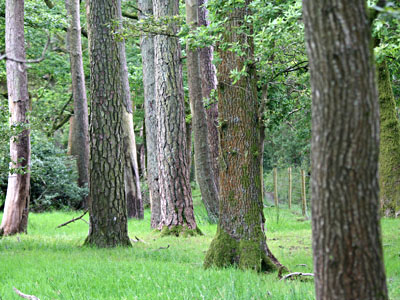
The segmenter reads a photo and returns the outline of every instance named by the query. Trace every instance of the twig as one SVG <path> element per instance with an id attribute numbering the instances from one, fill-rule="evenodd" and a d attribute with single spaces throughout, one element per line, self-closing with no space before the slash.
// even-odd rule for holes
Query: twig
<path id="1" fill-rule="evenodd" d="M 14 287 L 13 286 L 13 290 L 14 290 L 16 294 L 25 299 L 36 300 L 40 300 L 39 298 L 33 295 L 31 295 L 25 294 L 20 291 Z"/>
<path id="2" fill-rule="evenodd" d="M 312 273 L 305 273 L 299 272 L 296 272 L 288 274 L 284 276 L 279 280 L 285 280 L 295 276 L 305 276 L 314 277 L 314 274 Z"/>
<path id="3" fill-rule="evenodd" d="M 136 236 L 135 235 L 135 239 L 139 242 L 141 242 L 147 244 L 145 241 L 141 239 Z M 168 244 L 168 246 L 169 246 L 169 245 Z"/>
<path id="4" fill-rule="evenodd" d="M 168 249 L 170 246 L 168 243 L 167 247 L 158 247 L 160 248 L 153 250 L 156 251 L 163 250 L 164 249 Z"/>
<path id="5" fill-rule="evenodd" d="M 307 265 L 305 264 L 300 264 L 296 265 L 296 267 L 299 266 L 303 267 L 307 267 Z"/>
<path id="6" fill-rule="evenodd" d="M 85 216 L 88 211 L 89 210 L 85 210 L 85 212 L 80 216 L 69 221 L 64 223 L 57 226 L 56 228 L 59 228 L 67 225 L 78 220 L 82 219 L 83 217 L 84 216 Z"/>

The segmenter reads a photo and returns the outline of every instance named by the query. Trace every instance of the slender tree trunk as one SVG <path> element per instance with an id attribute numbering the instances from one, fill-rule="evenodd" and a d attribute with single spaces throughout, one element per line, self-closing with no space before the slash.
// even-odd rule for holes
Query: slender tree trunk
<path id="1" fill-rule="evenodd" d="M 29 109 L 28 83 L 25 63 L 17 61 L 25 61 L 24 16 L 24 0 L 6 0 L 6 33 L 5 40 L 7 57 L 6 66 L 8 95 L 10 115 L 10 126 L 19 125 L 28 126 L 28 122 L 27 113 Z M 30 172 L 30 133 L 29 129 L 25 129 L 17 136 L 12 137 L 10 141 L 10 151 L 11 161 L 3 219 L 0 228 L 0 235 L 10 235 L 23 232 L 27 232 L 27 227 L 29 207 Z M 23 173 L 13 171 L 13 169 L 22 169 Z"/>
<path id="2" fill-rule="evenodd" d="M 76 156 L 78 173 L 78 186 L 82 187 L 89 184 L 89 148 L 88 125 L 88 110 L 86 92 L 84 71 L 83 68 L 80 19 L 80 0 L 65 0 L 66 7 L 69 21 L 69 26 L 67 36 L 67 41 L 70 58 L 73 96 L 74 98 L 74 113 L 73 122 L 69 122 L 73 125 L 70 132 L 72 132 L 73 142 L 71 145 L 71 155 Z M 87 207 L 87 198 L 83 199 L 82 207 Z"/>
<path id="3" fill-rule="evenodd" d="M 156 35 L 154 39 L 155 53 L 155 84 L 157 107 L 158 140 L 157 147 L 161 204 L 161 216 L 158 228 L 162 229 L 165 234 L 171 233 L 179 235 L 180 229 L 191 234 L 199 231 L 194 217 L 193 206 L 189 177 L 189 168 L 187 158 L 187 151 L 184 98 L 182 77 L 181 50 L 178 38 L 165 35 Z M 179 0 L 154 0 L 153 4 L 155 19 L 179 15 Z M 176 34 L 178 29 L 176 25 L 171 23 L 168 27 L 170 34 Z"/>
<path id="4" fill-rule="evenodd" d="M 310 65 L 312 93 L 312 178 L 311 182 L 312 194 L 312 220 L 314 263 L 316 294 L 316 299 L 388 299 L 383 260 L 379 214 L 378 158 L 379 152 L 379 111 L 372 52 L 370 50 L 370 32 L 365 0 L 348 1 L 344 0 L 303 0 L 303 9 L 306 33 L 306 42 Z"/>
<path id="5" fill-rule="evenodd" d="M 91 89 L 90 156 L 90 200 L 89 204 L 90 220 L 90 229 L 85 244 L 101 247 L 111 247 L 119 245 L 130 245 L 127 224 L 127 205 L 124 186 L 126 153 L 124 148 L 128 145 L 123 141 L 126 136 L 124 117 L 126 119 L 126 100 L 124 76 L 123 53 L 124 49 L 123 44 L 114 34 L 110 25 L 116 20 L 121 20 L 121 2 L 117 0 L 90 0 L 88 6 L 89 52 L 91 71 L 91 78 L 90 85 Z"/>
<path id="6" fill-rule="evenodd" d="M 187 64 L 190 106 L 192 114 L 192 119 L 194 138 L 195 166 L 196 178 L 200 188 L 203 202 L 207 211 L 209 220 L 214 223 L 218 221 L 218 212 L 219 206 L 218 195 L 218 191 L 214 177 L 210 154 L 207 125 L 207 118 L 202 97 L 202 90 L 200 70 L 199 55 L 197 49 L 192 49 L 188 44 L 186 48 L 187 56 Z M 193 30 L 197 27 L 198 17 L 198 11 L 197 0 L 186 0 L 186 21 Z"/>
<path id="7" fill-rule="evenodd" d="M 396 114 L 394 97 L 391 84 L 390 75 L 386 62 L 384 61 L 378 65 L 378 80 L 380 112 L 380 145 L 379 168 L 379 181 L 381 190 L 380 199 L 383 212 L 386 216 L 397 217 L 400 213 L 400 126 Z"/>
<path id="8" fill-rule="evenodd" d="M 255 66 L 246 62 L 254 60 L 254 45 L 251 35 L 253 27 L 243 20 L 249 17 L 250 11 L 248 5 L 252 2 L 247 0 L 243 3 L 231 4 L 230 12 L 219 16 L 227 19 L 220 43 L 231 43 L 249 46 L 241 48 L 247 55 L 239 56 L 235 51 L 228 51 L 218 48 L 218 52 L 221 59 L 218 69 L 218 105 L 220 124 L 221 149 L 220 156 L 221 163 L 220 174 L 220 212 L 217 233 L 210 246 L 205 259 L 204 267 L 224 267 L 235 264 L 244 269 L 253 269 L 259 271 L 269 271 L 282 266 L 272 254 L 267 246 L 264 228 L 265 220 L 263 209 L 259 146 L 260 140 L 259 120 L 258 116 L 257 81 Z M 241 77 L 235 84 L 230 76 L 233 69 L 241 70 L 245 68 L 247 75 Z"/>
<path id="9" fill-rule="evenodd" d="M 141 36 L 141 49 L 143 69 L 143 78 L 145 105 L 145 112 L 147 159 L 147 181 L 149 190 L 151 209 L 151 227 L 156 229 L 160 221 L 161 215 L 160 204 L 159 181 L 159 172 L 157 162 L 158 153 L 157 144 L 158 143 L 157 134 L 158 130 L 157 125 L 157 112 L 155 90 L 155 77 L 154 54 L 154 39 L 153 35 L 150 34 Z M 140 18 L 146 18 L 153 15 L 153 4 L 152 0 L 139 0 L 138 4 L 141 11 Z"/>
<path id="10" fill-rule="evenodd" d="M 128 217 L 139 219 L 144 219 L 144 214 L 142 198 L 140 186 L 140 178 L 137 157 L 136 141 L 135 137 L 133 119 L 133 114 L 132 103 L 130 93 L 129 80 L 124 40 L 121 44 L 120 56 L 122 72 L 122 77 L 124 106 L 123 122 L 124 138 L 125 160 L 125 190 L 128 212 Z"/>
<path id="11" fill-rule="evenodd" d="M 67 150 L 67 154 L 71 156 L 76 155 L 76 151 L 75 134 L 76 132 L 74 128 L 75 124 L 75 120 L 74 115 L 71 115 L 70 119 L 69 120 L 69 132 Z"/>
<path id="12" fill-rule="evenodd" d="M 211 99 L 211 92 L 217 89 L 217 85 L 216 68 L 212 62 L 213 58 L 213 47 L 205 47 L 200 49 L 199 48 L 202 90 L 202 96 L 208 104 L 207 111 L 207 125 L 209 146 L 214 177 L 217 188 L 219 191 L 219 165 L 218 161 L 219 149 L 218 118 L 218 104 L 216 99 Z M 207 0 L 198 0 L 198 26 L 209 26 L 208 15 L 208 11 L 206 7 Z"/>

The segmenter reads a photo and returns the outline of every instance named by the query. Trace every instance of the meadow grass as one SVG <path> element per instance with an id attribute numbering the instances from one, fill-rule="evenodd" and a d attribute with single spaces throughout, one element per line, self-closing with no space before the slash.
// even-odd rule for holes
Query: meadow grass
<path id="1" fill-rule="evenodd" d="M 129 220 L 129 233 L 132 240 L 136 236 L 145 242 L 137 242 L 130 248 L 101 249 L 81 247 L 88 232 L 88 225 L 82 221 L 78 221 L 56 230 L 56 226 L 79 215 L 79 212 L 56 212 L 36 214 L 30 213 L 28 234 L 0 239 L 0 300 L 21 299 L 12 291 L 13 286 L 25 293 L 35 295 L 42 300 L 49 299 L 297 299 L 301 300 L 314 299 L 313 281 L 280 281 L 277 277 L 277 273 L 267 274 L 258 274 L 252 271 L 243 271 L 233 268 L 204 270 L 202 265 L 205 254 L 216 231 L 216 225 L 210 225 L 204 219 L 205 212 L 197 197 L 196 214 L 203 236 L 183 238 L 169 237 L 160 237 L 159 233 L 150 229 L 150 214 L 147 209 L 144 221 Z M 279 210 L 279 219 L 277 219 L 275 208 L 266 208 L 268 244 L 278 259 L 292 271 L 312 272 L 311 230 L 309 221 L 302 218 L 298 209 L 291 211 L 284 208 Z M 386 269 L 391 299 L 400 299 L 400 220 L 387 219 L 382 222 Z"/>

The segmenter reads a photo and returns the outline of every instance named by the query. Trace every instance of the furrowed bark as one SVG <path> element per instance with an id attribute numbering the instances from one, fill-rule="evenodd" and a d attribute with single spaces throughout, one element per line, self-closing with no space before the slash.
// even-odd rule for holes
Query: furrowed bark
<path id="1" fill-rule="evenodd" d="M 257 79 L 255 65 L 247 62 L 254 59 L 254 44 L 251 36 L 252 26 L 243 21 L 250 15 L 249 5 L 251 0 L 244 3 L 233 4 L 230 12 L 225 14 L 227 18 L 221 43 L 249 45 L 243 48 L 247 55 L 239 56 L 233 51 L 227 51 L 217 47 L 221 62 L 218 66 L 218 104 L 220 131 L 220 212 L 217 233 L 211 244 L 206 256 L 204 264 L 206 268 L 213 266 L 224 267 L 236 265 L 243 269 L 252 269 L 258 271 L 270 271 L 282 266 L 270 251 L 267 245 L 264 229 L 265 219 L 263 212 L 262 190 L 260 166 L 260 154 L 259 150 L 260 132 L 260 120 L 258 116 L 259 106 L 257 95 Z M 245 68 L 247 74 L 234 82 L 231 76 L 231 70 L 241 70 Z"/>
<path id="2" fill-rule="evenodd" d="M 5 40 L 7 56 L 12 59 L 7 59 L 6 64 L 7 79 L 8 99 L 10 115 L 10 126 L 28 126 L 28 122 L 27 113 L 29 109 L 28 81 L 27 77 L 26 64 L 17 61 L 25 61 L 26 57 L 25 53 L 24 24 L 24 0 L 6 0 L 6 29 Z M 25 129 L 19 134 L 11 138 L 10 143 L 10 153 L 11 161 L 3 219 L 0 228 L 1 235 L 14 235 L 12 234 L 27 232 L 27 227 L 29 207 L 30 171 L 31 148 L 30 147 L 30 129 Z M 17 168 L 20 172 L 15 172 Z"/>
<path id="3" fill-rule="evenodd" d="M 203 101 L 199 57 L 198 49 L 192 49 L 188 44 L 186 48 L 187 56 L 187 65 L 190 105 L 192 116 L 192 122 L 194 137 L 195 166 L 196 178 L 199 185 L 203 201 L 210 221 L 214 223 L 218 222 L 218 211 L 219 207 L 218 192 L 212 167 L 208 137 L 207 123 L 207 119 Z M 198 17 L 198 11 L 197 0 L 186 0 L 186 20 L 192 30 L 197 27 Z"/>
<path id="4" fill-rule="evenodd" d="M 155 55 L 155 88 L 157 113 L 158 141 L 157 148 L 161 207 L 161 216 L 158 229 L 164 228 L 164 232 L 176 234 L 180 228 L 194 232 L 198 231 L 193 210 L 193 205 L 189 177 L 189 168 L 187 158 L 187 152 L 186 135 L 184 98 L 182 77 L 181 50 L 178 38 L 165 35 L 156 35 L 154 39 Z M 179 0 L 154 0 L 153 4 L 155 19 L 179 15 Z M 178 29 L 172 22 L 169 26 L 170 33 L 175 35 Z"/>
<path id="5" fill-rule="evenodd" d="M 160 221 L 161 212 L 160 209 L 159 178 L 158 172 L 159 173 L 157 162 L 158 151 L 157 146 L 157 135 L 158 131 L 157 126 L 157 111 L 155 93 L 155 78 L 154 55 L 154 36 L 151 34 L 143 34 L 141 37 L 141 50 L 143 69 L 144 100 L 145 112 L 146 135 L 147 171 L 147 181 L 149 190 L 151 209 L 151 227 L 156 229 Z M 138 16 L 141 18 L 153 15 L 153 4 L 152 0 L 139 0 L 138 3 L 140 9 L 143 13 Z"/>
<path id="6" fill-rule="evenodd" d="M 303 0 L 303 8 L 306 36 L 306 42 L 311 74 L 312 100 L 312 142 L 311 146 L 312 160 L 311 189 L 313 246 L 316 299 L 388 299 L 383 258 L 379 217 L 379 195 L 378 172 L 379 140 L 379 111 L 373 59 L 371 48 L 371 34 L 364 0 L 349 1 L 341 0 Z"/>
<path id="7" fill-rule="evenodd" d="M 112 247 L 120 245 L 124 246 L 131 245 L 128 235 L 127 222 L 127 207 L 124 187 L 125 163 L 126 156 L 124 138 L 127 134 L 124 130 L 124 116 L 126 112 L 124 88 L 124 78 L 122 62 L 123 44 L 114 34 L 110 25 L 114 20 L 121 20 L 121 4 L 119 0 L 92 0 L 88 2 L 89 51 L 91 74 L 90 86 L 91 90 L 90 155 L 90 200 L 89 204 L 90 222 L 89 234 L 85 242 L 86 245 L 94 245 L 100 247 Z"/>

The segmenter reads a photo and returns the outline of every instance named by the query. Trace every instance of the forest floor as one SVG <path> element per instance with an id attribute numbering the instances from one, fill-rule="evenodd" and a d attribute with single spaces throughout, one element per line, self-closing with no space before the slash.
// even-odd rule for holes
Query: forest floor
<path id="1" fill-rule="evenodd" d="M 172 299 L 302 299 L 314 299 L 313 280 L 294 280 L 280 281 L 276 272 L 271 274 L 258 274 L 252 271 L 242 271 L 234 268 L 204 270 L 202 265 L 205 254 L 216 231 L 216 225 L 210 225 L 204 219 L 204 208 L 196 204 L 196 215 L 198 223 L 204 235 L 195 237 L 160 237 L 159 233 L 150 229 L 150 212 L 146 210 L 144 221 L 129 220 L 129 232 L 131 239 L 139 238 L 142 242 L 135 242 L 131 248 L 101 249 L 81 247 L 88 232 L 88 225 L 80 220 L 58 229 L 58 225 L 80 215 L 80 212 L 56 212 L 36 214 L 30 213 L 28 234 L 0 239 L 0 300 L 21 299 L 12 291 L 14 287 L 27 294 L 35 295 L 42 300 L 51 299 Z M 279 220 L 275 208 L 266 208 L 268 244 L 277 258 L 292 271 L 312 272 L 311 227 L 310 221 L 303 218 L 298 208 L 291 211 L 284 208 L 279 210 Z M 400 299 L 400 220 L 386 219 L 382 221 L 385 261 L 390 295 L 390 299 Z"/>

